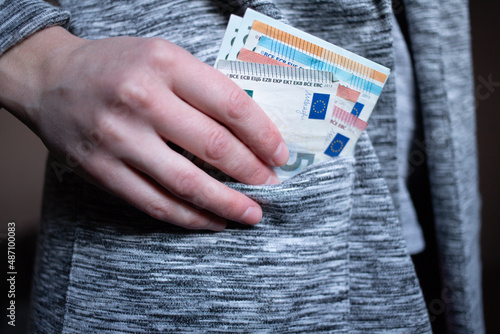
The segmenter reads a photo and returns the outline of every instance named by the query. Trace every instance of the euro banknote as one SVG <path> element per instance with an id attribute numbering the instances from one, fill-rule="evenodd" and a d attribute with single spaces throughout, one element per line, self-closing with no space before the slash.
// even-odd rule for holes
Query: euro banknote
<path id="1" fill-rule="evenodd" d="M 334 45 L 321 39 L 250 9 L 248 9 L 240 22 L 232 47 L 227 59 L 278 64 L 289 66 L 328 71 L 332 72 L 338 77 L 343 88 L 336 99 L 335 103 L 339 108 L 352 113 L 361 119 L 367 121 L 373 110 L 389 74 L 389 69 L 363 57 Z"/>
<path id="2" fill-rule="evenodd" d="M 235 82 L 251 96 L 267 114 L 280 131 L 290 151 L 290 158 L 285 166 L 274 168 L 279 180 L 283 181 L 315 163 L 329 159 L 334 156 L 345 155 L 352 151 L 359 136 L 368 124 L 353 115 L 338 108 L 333 104 L 339 85 L 338 78 L 330 72 L 291 67 L 285 67 L 274 65 L 233 61 L 220 60 L 215 67 Z"/>
<path id="3" fill-rule="evenodd" d="M 279 179 L 283 181 L 314 163 L 338 156 L 352 153 L 357 140 L 365 128 L 390 72 L 388 68 L 255 11 L 248 9 L 243 17 L 231 16 L 222 42 L 215 66 L 249 93 L 277 125 L 286 141 L 290 152 L 290 159 L 285 166 L 275 169 Z M 305 73 L 311 78 L 315 77 L 326 78 L 327 74 L 332 75 L 327 83 L 300 79 Z"/>

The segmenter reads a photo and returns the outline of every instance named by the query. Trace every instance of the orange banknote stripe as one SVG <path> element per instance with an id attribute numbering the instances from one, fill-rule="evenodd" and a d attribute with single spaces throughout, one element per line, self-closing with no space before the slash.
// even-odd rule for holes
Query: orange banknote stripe
<path id="1" fill-rule="evenodd" d="M 259 32 L 273 39 L 280 41 L 298 49 L 309 53 L 329 62 L 350 70 L 356 73 L 382 83 L 387 79 L 387 75 L 360 63 L 331 51 L 281 30 L 268 25 L 255 19 L 251 29 Z"/>

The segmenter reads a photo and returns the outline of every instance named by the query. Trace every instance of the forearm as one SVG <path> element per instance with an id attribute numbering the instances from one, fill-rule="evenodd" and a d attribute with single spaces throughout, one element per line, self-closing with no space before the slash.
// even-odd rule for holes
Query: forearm
<path id="1" fill-rule="evenodd" d="M 33 128 L 36 118 L 43 116 L 38 114 L 36 107 L 41 89 L 45 86 L 55 66 L 59 67 L 63 65 L 57 60 L 65 57 L 69 51 L 85 41 L 72 35 L 62 27 L 56 26 L 41 30 L 7 50 L 0 58 L 0 105 L 8 110 L 27 125 Z"/>
<path id="2" fill-rule="evenodd" d="M 48 27 L 57 26 L 66 26 L 69 22 L 70 16 L 68 12 L 48 4 L 41 0 L 6 0 L 0 2 L 0 50 L 0 105 L 6 108 L 30 127 L 31 123 L 27 112 L 29 108 L 27 104 L 30 98 L 33 98 L 34 87 L 39 84 L 42 66 L 43 54 L 60 41 L 54 34 L 45 32 L 36 38 L 28 38 Z M 58 28 L 61 36 L 63 29 Z M 31 40 L 25 44 L 25 40 Z"/>

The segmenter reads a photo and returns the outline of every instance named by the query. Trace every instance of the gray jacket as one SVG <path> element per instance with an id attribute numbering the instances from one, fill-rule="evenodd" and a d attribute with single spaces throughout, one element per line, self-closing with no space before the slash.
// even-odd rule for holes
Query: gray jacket
<path id="1" fill-rule="evenodd" d="M 60 183 L 53 170 L 52 157 L 48 160 L 42 225 L 34 284 L 32 330 L 37 333 L 72 332 L 226 332 L 381 332 L 422 333 L 430 331 L 430 320 L 416 274 L 404 240 L 398 213 L 396 90 L 394 77 L 390 77 L 353 157 L 341 157 L 314 166 L 280 185 L 264 186 L 229 185 L 260 201 L 264 210 L 264 220 L 254 228 L 231 225 L 221 233 L 189 231 L 160 223 L 69 173 Z M 394 11 L 405 11 L 416 76 L 424 137 L 416 147 L 425 153 L 441 271 L 442 299 L 449 331 L 459 333 L 483 332 L 479 245 L 480 207 L 477 179 L 477 162 L 468 9 L 466 1 L 404 0 L 394 2 Z M 62 8 L 56 8 L 36 0 L 8 0 L 0 2 L 0 26 L 0 53 L 42 28 L 55 24 L 64 25 L 77 36 L 93 39 L 123 35 L 138 36 L 161 36 L 185 48 L 205 62 L 213 64 L 230 13 L 242 13 L 247 6 L 284 21 L 390 68 L 394 66 L 391 13 L 393 5 L 387 0 L 332 0 L 301 2 L 278 0 L 226 0 L 60 1 Z"/>

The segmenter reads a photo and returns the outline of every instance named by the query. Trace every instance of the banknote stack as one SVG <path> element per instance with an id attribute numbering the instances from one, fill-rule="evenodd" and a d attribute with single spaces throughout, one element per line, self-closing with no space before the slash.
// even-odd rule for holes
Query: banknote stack
<path id="1" fill-rule="evenodd" d="M 215 66 L 245 90 L 262 108 L 279 128 L 290 150 L 290 159 L 286 165 L 275 169 L 280 181 L 284 181 L 313 164 L 338 156 L 352 154 L 357 141 L 367 126 L 367 122 L 380 94 L 389 74 L 389 69 L 353 53 L 248 8 L 243 17 L 231 15 Z"/>

